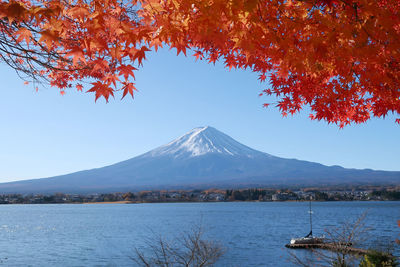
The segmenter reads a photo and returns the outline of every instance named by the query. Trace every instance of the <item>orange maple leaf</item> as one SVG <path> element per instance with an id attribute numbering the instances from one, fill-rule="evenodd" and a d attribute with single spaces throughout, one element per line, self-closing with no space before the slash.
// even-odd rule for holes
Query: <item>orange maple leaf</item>
<path id="1" fill-rule="evenodd" d="M 121 99 L 123 99 L 127 94 L 128 92 L 132 97 L 132 98 L 134 97 L 133 92 L 134 90 L 137 91 L 136 86 L 135 88 L 134 83 L 127 83 L 123 88 L 123 95 Z"/>
<path id="2" fill-rule="evenodd" d="M 189 48 L 185 43 L 185 45 L 181 45 L 177 44 L 179 45 L 175 45 L 177 51 L 177 55 L 178 55 L 182 52 L 186 57 L 186 49 Z"/>
<path id="3" fill-rule="evenodd" d="M 77 91 L 81 91 L 82 93 L 83 86 L 80 84 L 78 84 L 76 85 Z"/>
<path id="4" fill-rule="evenodd" d="M 59 36 L 55 33 L 49 30 L 45 30 L 41 32 L 41 39 L 40 37 L 39 42 L 44 42 L 49 50 L 50 49 L 53 47 L 53 42 L 58 42 L 59 38 Z"/>
<path id="5" fill-rule="evenodd" d="M 116 82 L 119 81 L 120 81 L 118 77 L 115 73 L 110 73 L 106 75 L 103 79 L 107 84 L 108 85 L 113 84 L 115 88 L 116 86 Z"/>
<path id="6" fill-rule="evenodd" d="M 67 54 L 68 57 L 72 56 L 73 64 L 74 66 L 78 65 L 80 61 L 81 62 L 86 63 L 86 60 L 85 55 L 82 49 L 78 47 L 75 47 L 71 49 Z"/>
<path id="7" fill-rule="evenodd" d="M 79 18 L 83 18 L 89 15 L 90 14 L 89 10 L 85 7 L 81 6 L 77 6 L 75 7 L 74 7 L 69 10 L 69 14 L 71 14 L 71 15 Z"/>
<path id="8" fill-rule="evenodd" d="M 99 81 L 96 82 L 92 83 L 90 83 L 94 86 L 87 91 L 88 92 L 94 92 L 95 94 L 95 103 L 98 99 L 98 98 L 102 97 L 106 98 L 105 99 L 107 103 L 110 95 L 114 97 L 114 91 L 110 86 Z"/>
<path id="9" fill-rule="evenodd" d="M 204 57 L 204 56 L 202 52 L 197 50 L 193 56 L 197 57 L 196 58 L 196 62 L 199 58 L 201 61 Z"/>
<path id="10" fill-rule="evenodd" d="M 26 28 L 22 27 L 14 34 L 16 34 L 18 35 L 17 42 L 22 42 L 20 41 L 25 40 L 25 41 L 28 46 L 30 42 L 30 38 L 32 37 L 32 35 L 31 31 Z"/>
<path id="11" fill-rule="evenodd" d="M 6 6 L 5 11 L 4 9 L 5 15 L 8 19 L 9 24 L 11 25 L 14 21 L 24 19 L 24 18 L 28 12 L 27 11 L 23 4 L 16 1 L 10 1 Z"/>
<path id="12" fill-rule="evenodd" d="M 142 65 L 142 60 L 146 59 L 145 58 L 145 52 L 148 51 L 152 51 L 145 46 L 142 46 L 141 49 L 136 52 L 133 58 L 133 60 L 138 60 L 138 64 L 139 66 Z"/>
<path id="13" fill-rule="evenodd" d="M 126 79 L 124 80 L 128 80 L 129 76 L 133 77 L 135 80 L 134 72 L 132 71 L 137 70 L 136 68 L 130 65 L 122 65 L 118 67 L 119 73 L 119 75 L 124 75 L 122 76 Z"/>

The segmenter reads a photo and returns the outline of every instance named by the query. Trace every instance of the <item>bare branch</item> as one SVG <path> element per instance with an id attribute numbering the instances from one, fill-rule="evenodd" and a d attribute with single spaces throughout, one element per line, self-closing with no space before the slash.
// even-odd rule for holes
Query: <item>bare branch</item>
<path id="1" fill-rule="evenodd" d="M 225 250 L 220 244 L 213 241 L 205 240 L 203 238 L 203 231 L 200 225 L 191 229 L 191 231 L 183 233 L 180 237 L 168 242 L 165 238 L 159 237 L 147 245 L 150 249 L 147 254 L 141 251 L 136 248 L 136 257 L 132 259 L 139 265 L 145 267 L 161 266 L 166 267 L 182 266 L 189 267 L 206 267 L 211 266 L 217 262 L 220 257 L 224 254 Z"/>

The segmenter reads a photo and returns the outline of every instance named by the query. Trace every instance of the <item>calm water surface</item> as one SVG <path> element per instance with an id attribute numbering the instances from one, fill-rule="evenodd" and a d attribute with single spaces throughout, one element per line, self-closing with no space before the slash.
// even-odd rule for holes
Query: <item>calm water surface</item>
<path id="1" fill-rule="evenodd" d="M 284 245 L 293 237 L 305 235 L 309 231 L 307 202 L 275 202 L 254 203 L 231 202 L 223 203 L 122 204 L 84 205 L 63 204 L 59 205 L 0 205 L 0 265 L 9 266 L 136 266 L 131 259 L 135 247 L 143 248 L 146 239 L 160 235 L 171 238 L 191 229 L 191 225 L 201 223 L 206 233 L 206 238 L 220 241 L 228 250 L 216 266 L 294 266 L 288 259 L 288 252 Z M 396 224 L 400 217 L 400 202 L 315 202 L 313 206 L 314 234 L 323 234 L 324 229 L 337 226 L 346 221 L 354 221 L 362 212 L 369 211 L 365 222 L 369 229 L 367 246 L 376 246 L 382 244 L 393 244 L 400 231 Z M 302 256 L 308 252 L 296 250 L 297 255 Z M 394 248 L 396 255 L 400 255 L 399 246 Z"/>

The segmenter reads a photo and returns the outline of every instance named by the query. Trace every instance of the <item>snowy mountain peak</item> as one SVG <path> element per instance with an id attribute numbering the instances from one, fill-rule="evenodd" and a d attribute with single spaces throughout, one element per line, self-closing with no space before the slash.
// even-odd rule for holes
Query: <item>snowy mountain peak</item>
<path id="1" fill-rule="evenodd" d="M 165 145 L 146 153 L 149 156 L 154 156 L 169 155 L 175 157 L 180 157 L 184 156 L 189 157 L 194 157 L 204 155 L 210 153 L 215 153 L 229 155 L 233 156 L 238 155 L 252 157 L 255 155 L 259 155 L 261 152 L 254 150 L 236 141 L 227 135 L 210 126 L 200 127 L 193 129 L 186 134 Z"/>

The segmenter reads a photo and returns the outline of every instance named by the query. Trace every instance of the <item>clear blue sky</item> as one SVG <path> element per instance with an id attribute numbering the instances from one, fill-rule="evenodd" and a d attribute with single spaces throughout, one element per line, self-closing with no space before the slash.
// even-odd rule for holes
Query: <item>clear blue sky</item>
<path id="1" fill-rule="evenodd" d="M 248 71 L 237 70 L 227 71 L 221 64 L 211 65 L 201 61 L 196 63 L 193 57 L 176 56 L 175 51 L 162 50 L 149 56 L 143 67 L 136 73 L 138 92 L 133 100 L 128 98 L 121 101 L 119 95 L 107 104 L 102 100 L 94 103 L 94 95 L 72 91 L 62 97 L 56 88 L 41 88 L 37 93 L 31 85 L 26 86 L 13 71 L 4 64 L 0 65 L 2 75 L 0 107 L 0 182 L 53 176 L 107 165 L 136 156 L 164 144 L 198 126 L 210 125 L 229 135 L 240 142 L 253 148 L 281 157 L 302 159 L 329 165 L 339 165 L 351 168 L 366 168 L 388 170 L 400 170 L 400 126 L 394 123 L 395 117 L 390 116 L 385 119 L 375 119 L 365 124 L 350 126 L 341 130 L 336 126 L 321 122 L 309 120 L 307 111 L 293 117 L 282 118 L 276 107 L 263 108 L 262 104 L 271 100 L 257 95 L 268 83 L 260 84 L 255 74 Z"/>

